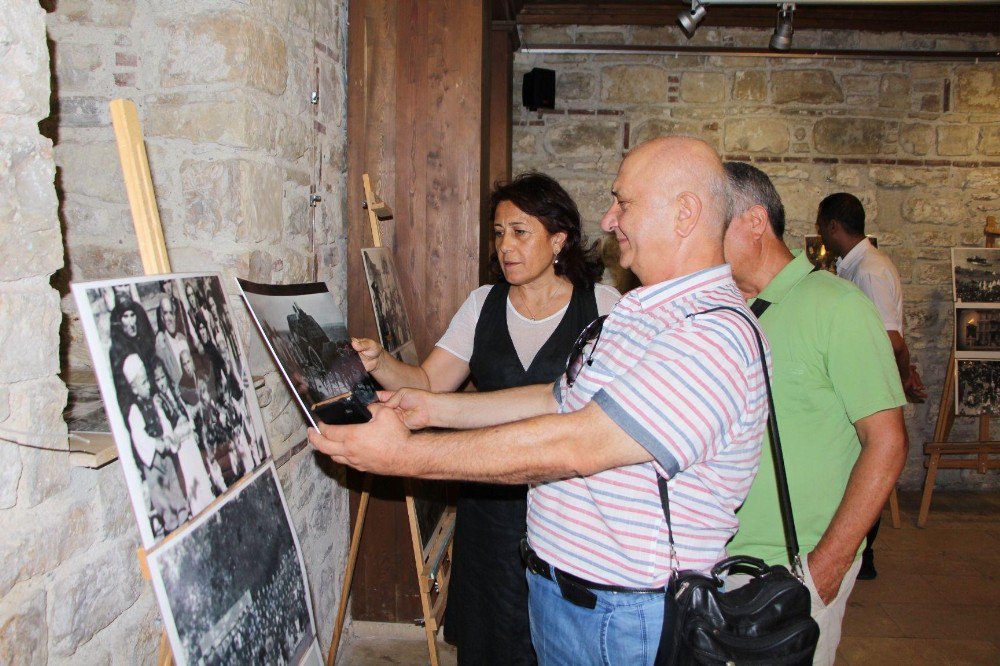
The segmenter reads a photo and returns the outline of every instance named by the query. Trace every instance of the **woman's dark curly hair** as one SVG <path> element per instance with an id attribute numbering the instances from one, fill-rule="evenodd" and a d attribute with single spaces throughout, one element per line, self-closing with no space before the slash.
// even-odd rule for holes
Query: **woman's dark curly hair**
<path id="1" fill-rule="evenodd" d="M 596 242 L 589 247 L 585 247 L 581 232 L 581 217 L 575 202 L 560 184 L 549 176 L 536 172 L 527 172 L 517 176 L 510 182 L 496 185 L 490 197 L 490 221 L 495 220 L 496 210 L 500 202 L 509 201 L 525 213 L 538 219 L 549 234 L 564 232 L 567 237 L 554 267 L 556 275 L 565 276 L 577 288 L 592 289 L 595 282 L 602 276 L 604 268 Z M 505 280 L 495 248 L 490 260 L 491 269 L 499 280 Z"/>

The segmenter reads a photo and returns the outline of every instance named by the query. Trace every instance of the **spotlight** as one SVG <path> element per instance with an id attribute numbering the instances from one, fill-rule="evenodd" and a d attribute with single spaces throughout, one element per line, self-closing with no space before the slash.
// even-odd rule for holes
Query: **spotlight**
<path id="1" fill-rule="evenodd" d="M 689 37 L 693 35 L 699 24 L 706 15 L 706 10 L 705 5 L 701 4 L 698 0 L 692 0 L 690 10 L 683 10 L 677 15 L 677 20 L 682 28 Z"/>
<path id="2" fill-rule="evenodd" d="M 775 30 L 769 42 L 770 48 L 781 51 L 786 51 L 790 49 L 792 41 L 793 33 L 792 17 L 794 9 L 794 4 L 787 3 L 782 5 L 779 11 Z"/>

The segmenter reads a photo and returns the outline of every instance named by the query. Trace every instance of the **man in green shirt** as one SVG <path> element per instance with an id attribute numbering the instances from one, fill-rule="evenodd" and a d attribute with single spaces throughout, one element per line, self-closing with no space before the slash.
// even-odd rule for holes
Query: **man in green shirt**
<path id="1" fill-rule="evenodd" d="M 843 614 L 860 565 L 859 546 L 880 512 L 902 469 L 908 444 L 901 408 L 905 400 L 891 347 L 873 303 L 854 285 L 827 272 L 813 270 L 804 253 L 793 254 L 783 242 L 784 210 L 774 186 L 763 172 L 747 164 L 730 162 L 725 165 L 733 193 L 732 220 L 725 239 L 725 253 L 737 284 L 747 299 L 768 301 L 770 305 L 758 316 L 772 348 L 774 400 L 797 533 L 813 604 L 812 613 L 822 630 L 814 664 L 832 664 L 839 644 Z M 739 514 L 740 528 L 728 547 L 729 554 L 754 555 L 772 564 L 789 564 L 778 502 L 771 448 L 765 445 L 757 477 Z"/>

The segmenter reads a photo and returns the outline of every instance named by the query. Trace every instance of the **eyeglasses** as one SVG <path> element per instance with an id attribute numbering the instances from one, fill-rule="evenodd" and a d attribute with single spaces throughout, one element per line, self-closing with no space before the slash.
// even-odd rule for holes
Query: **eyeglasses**
<path id="1" fill-rule="evenodd" d="M 593 364 L 593 356 L 602 331 L 603 325 L 607 315 L 602 315 L 590 322 L 582 331 L 575 342 L 568 357 L 565 371 L 567 387 L 572 387 L 577 377 L 585 364 L 589 366 Z M 589 354 L 584 357 L 584 352 L 589 344 L 590 346 Z"/>

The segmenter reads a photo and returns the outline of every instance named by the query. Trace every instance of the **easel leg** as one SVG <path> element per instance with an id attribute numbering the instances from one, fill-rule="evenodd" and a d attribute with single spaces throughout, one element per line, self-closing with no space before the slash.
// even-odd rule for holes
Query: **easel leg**
<path id="1" fill-rule="evenodd" d="M 936 475 L 940 458 L 940 453 L 936 452 L 931 455 L 928 467 L 927 474 L 922 495 L 921 504 L 917 522 L 917 526 L 921 528 L 925 526 L 930 507 L 931 499 L 936 479 Z"/>
<path id="2" fill-rule="evenodd" d="M 897 489 L 894 486 L 889 497 L 889 503 L 892 527 L 895 529 L 900 529 L 901 523 L 900 513 Z"/>
<path id="3" fill-rule="evenodd" d="M 438 654 L 436 642 L 436 631 L 425 623 L 425 633 L 427 638 L 430 661 L 430 666 L 439 666 Z"/>
<path id="4" fill-rule="evenodd" d="M 350 546 L 348 563 L 346 568 L 335 626 L 325 666 L 334 666 L 337 652 L 343 629 L 352 581 L 360 545 L 371 487 L 371 475 L 365 474 L 362 491 Z"/>
<path id="5" fill-rule="evenodd" d="M 172 652 L 166 630 L 164 630 L 161 634 L 158 657 L 156 662 L 158 666 L 171 666 L 173 662 Z"/>

